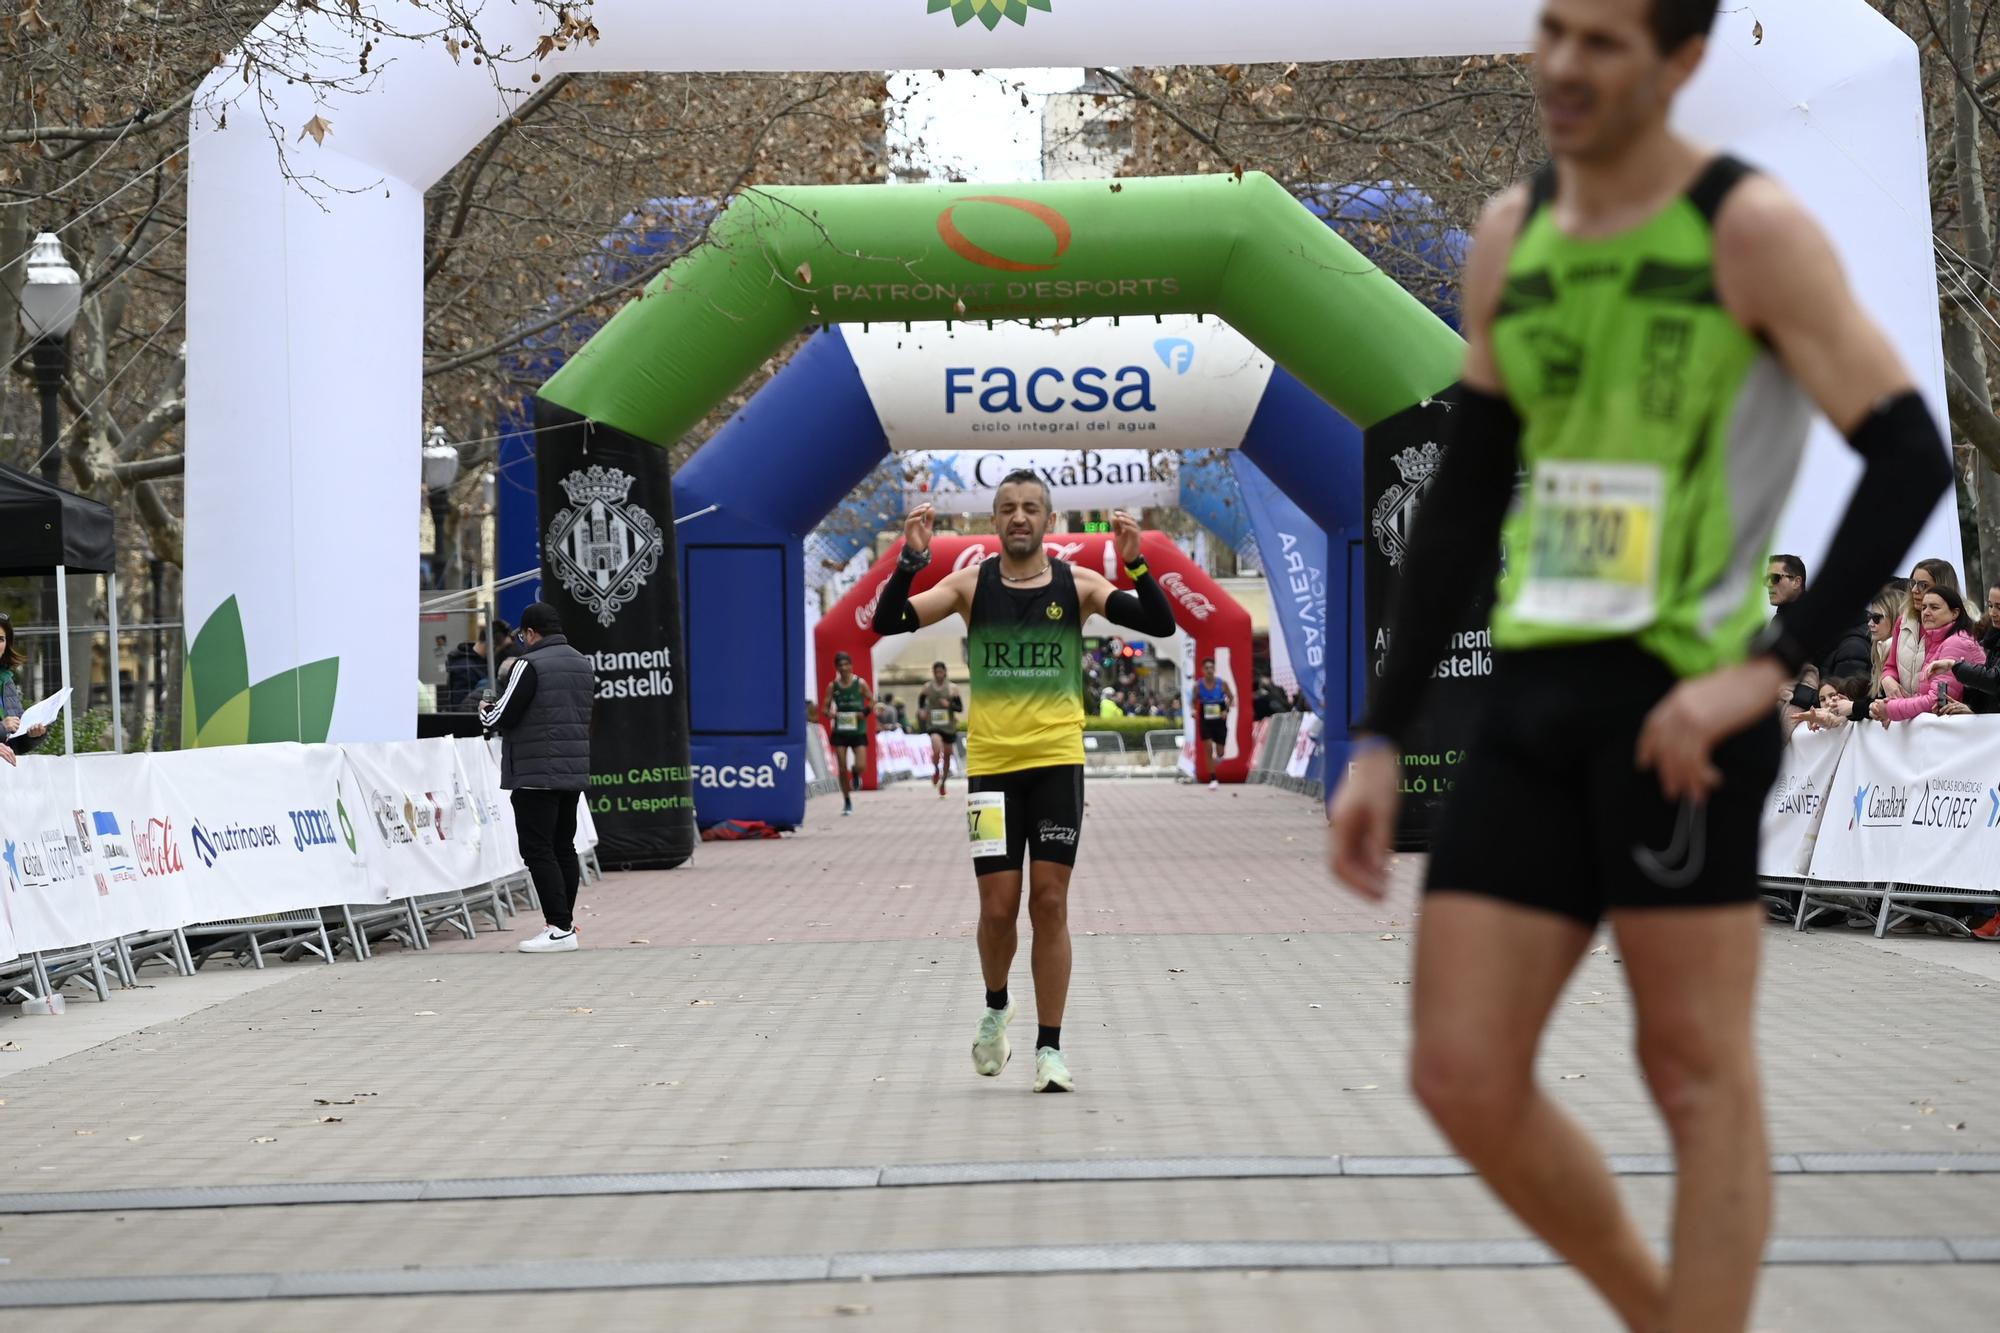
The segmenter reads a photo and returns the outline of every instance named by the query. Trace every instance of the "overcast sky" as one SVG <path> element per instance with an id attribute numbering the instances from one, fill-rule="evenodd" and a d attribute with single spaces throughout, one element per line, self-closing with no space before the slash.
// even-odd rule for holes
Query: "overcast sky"
<path id="1" fill-rule="evenodd" d="M 890 75 L 889 143 L 898 163 L 910 157 L 933 166 L 933 179 L 946 179 L 955 173 L 972 182 L 995 183 L 1040 179 L 1041 111 L 1043 95 L 1075 89 L 1084 79 L 1082 68 L 947 71 L 942 80 L 934 71 L 897 72 Z M 1024 92 L 1030 105 L 1021 105 Z"/>

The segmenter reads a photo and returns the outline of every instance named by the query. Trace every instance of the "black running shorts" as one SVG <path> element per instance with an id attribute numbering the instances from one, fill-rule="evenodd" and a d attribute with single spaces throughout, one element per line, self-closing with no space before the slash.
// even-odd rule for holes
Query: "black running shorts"
<path id="1" fill-rule="evenodd" d="M 1080 837 L 1083 802 L 1083 769 L 1081 764 L 1032 768 L 994 775 L 974 776 L 969 779 L 970 793 L 999 792 L 1005 796 L 1006 854 L 973 858 L 976 876 L 1021 870 L 1024 852 L 1036 862 L 1074 866 Z"/>
<path id="2" fill-rule="evenodd" d="M 1655 772 L 1636 769 L 1634 757 L 1639 732 L 1649 711 L 1678 682 L 1663 664 L 1627 641 L 1607 644 L 1498 655 L 1480 721 L 1434 839 L 1427 888 L 1481 893 L 1594 924 L 1610 909 L 1736 904 L 1756 900 L 1760 815 L 1778 771 L 1783 741 L 1775 703 L 1753 726 L 1720 744 L 1713 755 L 1724 781 L 1703 807 L 1664 799 Z"/>
<path id="3" fill-rule="evenodd" d="M 1202 739 L 1220 746 L 1226 746 L 1228 739 L 1228 722 L 1226 718 L 1202 719 L 1200 723 Z"/>

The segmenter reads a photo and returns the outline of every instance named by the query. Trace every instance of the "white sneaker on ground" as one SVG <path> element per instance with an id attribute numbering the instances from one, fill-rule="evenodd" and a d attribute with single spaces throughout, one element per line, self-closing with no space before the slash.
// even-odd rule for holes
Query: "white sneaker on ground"
<path id="1" fill-rule="evenodd" d="M 517 946 L 517 951 L 525 953 L 538 953 L 574 951 L 580 948 L 577 932 L 573 929 L 562 933 L 551 927 L 546 927 L 539 934 L 523 941 Z"/>
<path id="2" fill-rule="evenodd" d="M 1210 790 L 1215 790 L 1219 789 L 1219 783 L 1217 779 L 1211 778 L 1207 785 Z"/>
<path id="3" fill-rule="evenodd" d="M 1059 1049 L 1041 1046 L 1036 1053 L 1036 1070 L 1033 1089 L 1035 1093 L 1065 1093 L 1073 1091 L 1073 1080 L 1063 1055 Z"/>
<path id="4" fill-rule="evenodd" d="M 1006 1035 L 1006 1030 L 1016 1011 L 1016 1006 L 1010 1003 L 1005 1010 L 985 1009 L 971 1050 L 975 1069 L 979 1075 L 987 1077 L 997 1076 L 1011 1057 L 1011 1047 Z"/>

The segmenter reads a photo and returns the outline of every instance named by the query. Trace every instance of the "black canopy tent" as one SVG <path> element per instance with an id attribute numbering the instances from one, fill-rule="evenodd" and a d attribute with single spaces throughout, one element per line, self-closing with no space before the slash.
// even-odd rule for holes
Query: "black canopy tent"
<path id="1" fill-rule="evenodd" d="M 66 575 L 77 572 L 105 574 L 109 612 L 111 703 L 115 746 L 122 751 L 123 745 L 114 514 L 108 505 L 70 492 L 25 471 L 0 463 L 0 576 L 55 575 L 58 598 L 58 643 L 62 686 L 71 687 Z M 73 752 L 73 727 L 65 728 L 66 752 Z"/>

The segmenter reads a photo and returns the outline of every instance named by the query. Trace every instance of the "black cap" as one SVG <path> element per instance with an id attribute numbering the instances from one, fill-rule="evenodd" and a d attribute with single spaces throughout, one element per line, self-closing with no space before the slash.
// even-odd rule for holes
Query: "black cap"
<path id="1" fill-rule="evenodd" d="M 562 627 L 559 613 L 552 605 L 542 602 L 535 602 L 526 607 L 522 614 L 522 628 L 543 635 L 562 634 Z"/>

